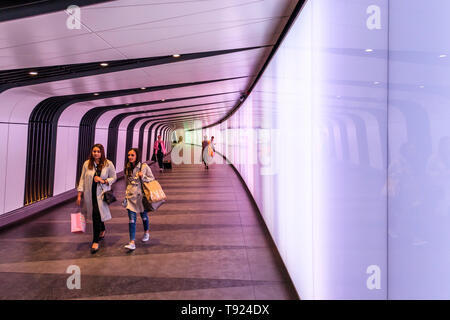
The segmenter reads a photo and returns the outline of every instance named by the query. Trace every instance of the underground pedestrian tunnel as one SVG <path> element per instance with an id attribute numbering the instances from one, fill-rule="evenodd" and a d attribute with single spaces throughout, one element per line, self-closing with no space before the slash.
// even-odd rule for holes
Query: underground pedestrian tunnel
<path id="1" fill-rule="evenodd" d="M 449 299 L 450 293 L 449 219 L 450 130 L 447 123 L 450 48 L 444 31 L 450 28 L 448 1 L 390 0 L 371 1 L 295 0 L 164 1 L 150 0 L 85 0 L 0 3 L 0 299 L 292 299 Z M 112 219 L 106 223 L 107 233 L 96 256 L 89 253 L 92 228 L 89 219 L 85 234 L 70 233 L 71 214 L 80 211 L 75 202 L 82 165 L 97 142 L 105 147 L 106 158 L 114 163 L 118 179 L 112 189 L 118 200 L 111 204 Z M 128 216 L 121 203 L 125 196 L 124 170 L 130 148 L 140 149 L 140 161 L 148 164 L 167 196 L 166 203 L 150 215 L 150 242 L 136 244 L 136 251 L 126 252 L 122 246 L 128 242 Z M 161 171 L 152 157 L 157 135 L 163 138 L 172 168 Z M 68 266 L 80 267 L 82 288 L 74 291 L 66 286 Z M 202 140 L 215 140 L 215 153 L 207 170 L 202 162 Z"/>

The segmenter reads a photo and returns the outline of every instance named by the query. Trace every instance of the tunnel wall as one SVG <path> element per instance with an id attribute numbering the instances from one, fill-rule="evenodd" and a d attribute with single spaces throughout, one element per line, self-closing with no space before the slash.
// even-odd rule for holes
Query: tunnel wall
<path id="1" fill-rule="evenodd" d="M 446 17 L 450 4 L 445 1 L 348 1 L 345 6 L 340 2 L 325 0 L 307 2 L 255 87 L 236 113 L 224 122 L 192 135 L 193 141 L 204 135 L 215 135 L 216 146 L 239 171 L 251 192 L 301 298 L 306 299 L 449 299 L 450 235 L 448 228 L 450 221 L 450 136 L 448 94 L 450 49 L 445 37 L 450 23 Z"/>
<path id="2" fill-rule="evenodd" d="M 48 172 L 52 171 L 54 178 L 51 182 L 52 192 L 43 196 L 36 196 L 37 201 L 27 205 L 25 191 L 25 186 L 27 171 L 27 163 L 35 158 L 35 154 L 42 154 L 45 146 L 37 142 L 38 148 L 30 150 L 30 136 L 30 121 L 32 113 L 38 104 L 51 97 L 33 90 L 33 86 L 21 88 L 12 88 L 2 93 L 0 97 L 0 131 L 2 139 L 0 146 L 0 227 L 15 220 L 14 216 L 21 217 L 26 216 L 26 212 L 33 205 L 44 200 L 51 206 L 59 203 L 51 200 L 54 196 L 61 195 L 74 190 L 77 182 L 77 158 L 79 145 L 79 131 L 81 118 L 90 110 L 99 105 L 89 101 L 75 103 L 63 111 L 58 120 L 55 133 L 56 145 L 55 151 L 54 168 L 42 168 L 35 179 L 36 183 L 44 176 L 48 176 Z M 118 131 L 120 139 L 117 145 L 115 166 L 119 174 L 123 169 L 125 158 L 127 138 L 127 131 L 131 131 L 131 138 L 129 142 L 132 147 L 139 147 L 139 140 L 135 137 L 143 125 L 140 121 L 130 128 L 128 123 L 137 116 L 133 115 L 120 120 Z M 107 149 L 109 120 L 96 121 L 93 138 L 96 143 L 101 143 Z M 142 149 L 146 150 L 153 148 L 153 141 L 148 140 L 156 138 L 155 130 L 159 128 L 154 125 L 150 131 L 151 124 L 161 122 L 156 119 L 143 128 L 143 144 Z M 162 135 L 170 153 L 171 147 L 168 135 Z M 153 153 L 147 152 L 143 154 L 143 161 L 149 161 Z M 160 113 L 156 112 L 155 115 L 165 116 L 166 112 Z M 63 85 L 65 81 L 58 81 L 54 84 Z M 40 210 L 44 209 L 46 205 L 39 204 Z"/>
<path id="3" fill-rule="evenodd" d="M 216 146 L 238 170 L 252 194 L 301 298 L 306 299 L 385 299 L 387 295 L 387 198 L 381 193 L 387 177 L 387 51 L 388 39 L 386 14 L 381 15 L 382 30 L 371 30 L 366 27 L 367 11 L 372 1 L 350 1 L 346 7 L 333 1 L 308 1 L 305 5 L 256 85 L 236 113 L 219 125 L 205 129 L 202 134 L 215 136 Z M 377 1 L 382 13 L 387 13 L 387 1 Z M 373 48 L 373 52 L 366 52 L 365 48 Z M 369 279 L 380 274 L 379 279 Z"/>

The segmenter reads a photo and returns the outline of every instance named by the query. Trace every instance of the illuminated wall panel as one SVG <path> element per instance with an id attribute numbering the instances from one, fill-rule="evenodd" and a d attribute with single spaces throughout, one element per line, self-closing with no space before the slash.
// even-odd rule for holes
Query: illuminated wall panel
<path id="1" fill-rule="evenodd" d="M 345 6 L 339 1 L 312 1 L 313 15 L 312 36 L 314 40 L 312 70 L 312 122 L 314 133 L 312 141 L 313 167 L 313 209 L 314 281 L 315 297 L 329 299 L 382 299 L 387 297 L 387 198 L 381 193 L 386 183 L 387 131 L 387 88 L 388 10 L 387 1 L 353 1 L 348 1 Z M 374 165 L 377 159 L 370 161 L 370 155 L 384 154 L 381 166 Z M 364 119 L 372 115 L 376 119 L 370 131 Z"/>
<path id="2" fill-rule="evenodd" d="M 450 299 L 450 294 L 450 150 L 449 102 L 450 66 L 450 44 L 448 40 L 450 2 L 445 0 L 425 1 L 411 0 L 390 1 L 390 23 L 389 42 L 390 50 L 389 73 L 389 186 L 388 190 L 389 204 L 389 299 Z"/>
<path id="3" fill-rule="evenodd" d="M 4 191 L 6 187 L 5 182 L 6 175 L 6 171 L 2 170 L 0 170 L 0 213 L 1 215 L 4 211 L 5 201 L 5 193 Z M 0 168 L 6 168 L 7 166 L 7 151 L 8 149 L 7 144 L 3 143 L 1 144 L 0 145 Z M 6 124 L 0 123 L 0 136 L 4 137 L 8 136 L 8 124 Z"/>
<path id="4" fill-rule="evenodd" d="M 215 129 L 221 129 L 221 137 L 215 139 L 226 141 L 222 151 L 238 170 L 249 188 L 296 287 L 302 299 L 383 299 L 387 297 L 387 198 L 382 192 L 386 182 L 387 170 L 387 47 L 388 43 L 387 22 L 387 1 L 377 1 L 377 7 L 372 7 L 373 1 L 348 1 L 344 7 L 341 2 L 323 0 L 307 2 L 250 95 L 234 115 Z M 206 132 L 218 132 L 209 128 Z"/>

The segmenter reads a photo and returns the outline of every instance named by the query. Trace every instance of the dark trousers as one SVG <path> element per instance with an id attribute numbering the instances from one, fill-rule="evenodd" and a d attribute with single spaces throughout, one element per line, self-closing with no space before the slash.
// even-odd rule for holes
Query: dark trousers
<path id="1" fill-rule="evenodd" d="M 163 158 L 164 154 L 162 152 L 158 151 L 157 154 L 157 156 L 159 168 L 163 168 Z"/>
<path id="2" fill-rule="evenodd" d="M 105 231 L 105 225 L 101 220 L 101 216 L 99 210 L 97 199 L 97 198 L 94 194 L 92 198 L 93 211 L 92 215 L 93 227 L 93 243 L 98 243 L 99 241 L 99 237 L 101 232 Z"/>

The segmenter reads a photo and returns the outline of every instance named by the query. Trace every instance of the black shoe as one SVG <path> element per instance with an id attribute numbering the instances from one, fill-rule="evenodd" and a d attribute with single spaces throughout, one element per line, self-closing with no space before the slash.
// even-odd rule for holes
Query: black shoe
<path id="1" fill-rule="evenodd" d="M 106 232 L 107 231 L 102 231 L 104 232 L 103 236 L 99 236 L 99 241 L 100 241 L 104 240 Z"/>
<path id="2" fill-rule="evenodd" d="M 97 249 L 95 249 L 91 247 L 91 254 L 94 254 L 98 252 L 99 251 L 99 247 L 98 245 Z"/>

